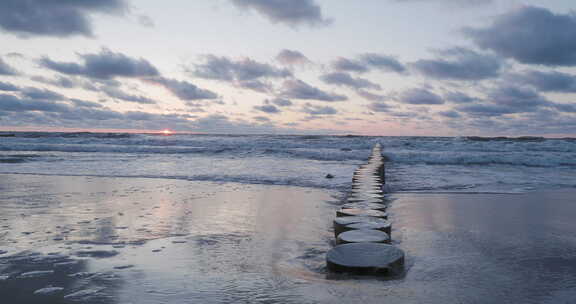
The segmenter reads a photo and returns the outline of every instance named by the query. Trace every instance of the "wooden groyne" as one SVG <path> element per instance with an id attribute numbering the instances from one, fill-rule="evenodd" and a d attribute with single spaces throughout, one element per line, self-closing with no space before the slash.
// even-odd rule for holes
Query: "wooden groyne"
<path id="1" fill-rule="evenodd" d="M 352 180 L 352 187 L 344 205 L 337 212 L 334 221 L 334 231 L 337 245 L 328 252 L 326 257 L 327 267 L 330 272 L 389 276 L 401 273 L 404 267 L 404 251 L 390 244 L 392 237 L 392 229 L 386 210 L 388 206 L 383 190 L 385 182 L 385 163 L 380 144 L 376 144 L 373 148 L 371 155 L 366 163 L 362 165 L 354 172 Z"/>

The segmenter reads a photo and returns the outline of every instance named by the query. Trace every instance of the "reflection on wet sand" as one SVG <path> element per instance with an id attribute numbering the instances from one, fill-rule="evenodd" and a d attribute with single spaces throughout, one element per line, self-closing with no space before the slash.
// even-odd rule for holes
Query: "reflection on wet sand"
<path id="1" fill-rule="evenodd" d="M 4 279 L 0 284 L 0 298 L 12 298 L 14 303 L 65 303 L 77 301 L 84 303 L 153 303 L 181 301 L 223 302 L 250 298 L 287 299 L 294 295 L 276 293 L 279 286 L 288 286 L 295 283 L 285 278 L 286 273 L 313 273 L 323 266 L 323 250 L 318 249 L 311 255 L 300 254 L 311 247 L 325 247 L 327 239 L 317 233 L 328 234 L 322 217 L 330 213 L 320 209 L 329 207 L 330 194 L 324 191 L 285 187 L 220 184 L 163 180 L 12 175 L 0 175 L 3 187 L 10 190 L 0 194 L 0 213 L 4 227 L 0 240 L 0 248 L 8 251 L 0 261 L 0 273 Z M 54 270 L 31 284 L 24 283 L 18 276 L 27 271 L 23 265 L 35 271 Z M 45 264 L 15 263 L 22 258 L 24 262 L 29 251 Z M 53 267 L 61 262 L 79 263 L 77 267 L 61 272 Z M 62 256 L 62 261 L 54 261 L 51 257 Z"/>

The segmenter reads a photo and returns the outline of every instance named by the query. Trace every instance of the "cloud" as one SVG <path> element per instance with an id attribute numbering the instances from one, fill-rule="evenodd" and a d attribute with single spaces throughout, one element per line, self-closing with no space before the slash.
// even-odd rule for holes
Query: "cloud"
<path id="1" fill-rule="evenodd" d="M 261 92 L 267 92 L 271 90 L 270 85 L 262 81 L 266 79 L 283 78 L 292 77 L 292 73 L 287 69 L 275 67 L 269 64 L 258 62 L 248 58 L 237 60 L 233 60 L 226 57 L 220 57 L 212 55 L 203 55 L 204 63 L 195 65 L 193 69 L 188 71 L 192 75 L 197 77 L 227 82 L 231 83 L 239 87 L 246 88 Z"/>
<path id="2" fill-rule="evenodd" d="M 547 99 L 531 89 L 515 87 L 516 86 L 501 86 L 490 91 L 486 96 L 494 103 L 518 109 L 518 111 L 531 111 L 531 109 L 540 106 L 549 105 L 550 103 Z"/>
<path id="3" fill-rule="evenodd" d="M 270 83 L 257 80 L 254 80 L 250 81 L 242 81 L 236 84 L 240 87 L 263 93 L 267 93 L 273 90 L 272 86 Z"/>
<path id="4" fill-rule="evenodd" d="M 61 102 L 56 102 L 52 100 L 43 100 L 28 98 L 20 98 L 16 96 L 12 95 L 4 94 L 0 94 L 0 111 L 13 112 L 32 111 L 55 112 L 61 112 L 68 111 L 70 107 L 66 104 Z"/>
<path id="5" fill-rule="evenodd" d="M 377 94 L 376 94 L 363 90 L 357 90 L 356 93 L 360 96 L 367 100 L 371 101 L 376 102 L 384 101 L 387 97 L 388 96 Z"/>
<path id="6" fill-rule="evenodd" d="M 273 23 L 283 24 L 294 27 L 302 25 L 315 26 L 327 25 L 331 22 L 324 18 L 321 7 L 313 0 L 231 0 L 233 4 L 239 8 L 249 10 L 253 10 L 257 12 L 268 19 Z"/>
<path id="7" fill-rule="evenodd" d="M 505 85 L 494 88 L 486 94 L 486 101 L 477 101 L 471 104 L 468 104 L 457 107 L 456 110 L 470 114 L 474 116 L 500 116 L 508 114 L 526 113 L 535 112 L 543 108 L 555 107 L 556 105 L 531 89 Z"/>
<path id="8" fill-rule="evenodd" d="M 74 79 L 58 75 L 53 78 L 49 78 L 41 76 L 32 76 L 30 79 L 35 81 L 38 82 L 51 85 L 58 87 L 65 88 L 75 88 L 81 86 L 81 83 Z"/>
<path id="9" fill-rule="evenodd" d="M 0 80 L 0 91 L 7 91 L 5 92 L 12 91 L 18 91 L 21 89 L 16 86 L 10 83 L 2 82 Z"/>
<path id="10" fill-rule="evenodd" d="M 263 105 L 261 106 L 254 106 L 254 109 L 267 113 L 272 114 L 280 113 L 281 111 L 276 106 L 272 105 Z"/>
<path id="11" fill-rule="evenodd" d="M 338 113 L 338 112 L 334 107 L 328 106 L 318 106 L 309 103 L 305 104 L 301 110 L 304 114 L 305 113 L 312 115 L 334 115 Z"/>
<path id="12" fill-rule="evenodd" d="M 36 100 L 63 100 L 67 99 L 66 97 L 56 92 L 45 89 L 40 89 L 32 87 L 27 87 L 20 90 L 21 95 L 27 98 L 33 99 Z"/>
<path id="13" fill-rule="evenodd" d="M 438 112 L 438 114 L 444 117 L 448 118 L 452 118 L 452 119 L 456 118 L 460 118 L 462 116 L 456 111 L 440 111 L 442 112 Z"/>
<path id="14" fill-rule="evenodd" d="M 268 99 L 263 102 L 266 104 L 273 104 L 277 106 L 283 107 L 287 107 L 292 105 L 293 103 L 289 100 L 281 98 L 273 98 L 275 99 L 268 100 Z"/>
<path id="15" fill-rule="evenodd" d="M 326 92 L 321 90 L 306 83 L 300 80 L 294 79 L 286 80 L 283 85 L 283 90 L 280 95 L 285 98 L 301 99 L 310 100 L 316 100 L 332 102 L 337 101 L 344 101 L 349 99 L 346 96 L 333 93 Z"/>
<path id="16" fill-rule="evenodd" d="M 436 105 L 443 104 L 444 100 L 436 94 L 426 89 L 422 88 L 416 88 L 414 89 L 409 89 L 403 92 L 399 96 L 399 100 L 404 103 L 418 105 Z"/>
<path id="17" fill-rule="evenodd" d="M 261 122 L 270 122 L 270 119 L 268 117 L 262 116 L 256 116 L 252 118 L 255 120 Z"/>
<path id="18" fill-rule="evenodd" d="M 279 52 L 280 53 L 276 56 L 276 60 L 282 64 L 290 66 L 295 65 L 302 65 L 307 64 L 312 62 L 305 56 L 305 55 L 300 52 L 295 50 L 284 49 Z"/>
<path id="19" fill-rule="evenodd" d="M 230 59 L 225 57 L 220 57 L 212 55 L 204 55 L 205 63 L 196 65 L 193 73 L 194 75 L 202 78 L 226 81 L 249 81 L 262 78 L 283 78 L 292 76 L 292 73 L 286 69 L 280 69 L 268 64 L 260 63 L 248 58 L 236 61 Z"/>
<path id="20" fill-rule="evenodd" d="M 83 62 L 82 64 L 67 62 L 62 62 L 54 61 L 47 57 L 43 57 L 38 61 L 41 65 L 49 69 L 68 75 L 77 75 L 91 78 L 107 80 L 117 77 L 135 78 L 159 76 L 159 72 L 152 64 L 143 58 L 137 59 L 129 57 L 121 53 L 113 52 L 107 49 L 102 49 L 98 54 L 83 54 L 79 55 Z"/>
<path id="21" fill-rule="evenodd" d="M 479 100 L 478 98 L 472 97 L 464 93 L 456 91 L 447 92 L 444 96 L 445 99 L 452 102 L 461 104 L 466 103 L 471 103 Z"/>
<path id="22" fill-rule="evenodd" d="M 554 71 L 546 72 L 531 70 L 516 74 L 510 75 L 508 78 L 512 81 L 521 84 L 533 86 L 540 91 L 549 92 L 576 93 L 576 76 L 570 74 Z"/>
<path id="23" fill-rule="evenodd" d="M 2 0 L 0 3 L 0 29 L 10 33 L 25 37 L 34 36 L 46 36 L 65 37 L 78 35 L 89 37 L 93 37 L 93 31 L 90 16 L 93 13 L 120 14 L 128 8 L 124 0 L 86 0 L 82 1 L 60 0 Z"/>
<path id="24" fill-rule="evenodd" d="M 155 27 L 155 23 L 153 19 L 150 17 L 145 15 L 141 15 L 139 16 L 138 17 L 138 21 L 142 26 L 146 27 L 151 28 Z"/>
<path id="25" fill-rule="evenodd" d="M 473 104 L 469 105 L 466 105 L 455 108 L 460 112 L 464 112 L 473 116 L 489 116 L 487 117 L 501 116 L 507 114 L 512 114 L 517 112 L 513 109 L 502 105 L 490 104 Z"/>
<path id="26" fill-rule="evenodd" d="M 441 0 L 437 1 L 434 1 L 438 3 L 443 3 L 456 5 L 461 6 L 471 6 L 484 5 L 488 4 L 493 3 L 493 0 Z M 425 0 L 394 0 L 392 1 L 399 2 L 429 2 L 431 1 Z"/>
<path id="27" fill-rule="evenodd" d="M 333 67 L 336 71 L 345 72 L 351 72 L 364 73 L 369 71 L 369 68 L 363 63 L 357 60 L 349 59 L 343 57 L 339 57 L 331 63 L 332 69 Z"/>
<path id="28" fill-rule="evenodd" d="M 479 47 L 493 51 L 502 56 L 514 59 L 521 63 L 554 66 L 576 66 L 576 60 L 576 16 L 572 14 L 555 14 L 548 9 L 530 6 L 523 6 L 508 13 L 498 16 L 491 25 L 484 28 L 464 28 L 463 33 L 474 41 Z"/>
<path id="29" fill-rule="evenodd" d="M 432 60 L 418 60 L 410 65 L 424 75 L 436 79 L 467 80 L 479 80 L 497 77 L 502 66 L 502 60 L 496 56 L 481 54 L 469 49 L 459 48 L 453 48 L 442 51 L 438 51 L 438 55 L 444 57 Z"/>
<path id="30" fill-rule="evenodd" d="M 331 84 L 341 86 L 346 86 L 355 89 L 373 89 L 380 90 L 381 86 L 363 78 L 353 78 L 350 74 L 342 72 L 332 72 L 334 73 L 323 74 L 320 78 L 324 83 Z"/>
<path id="31" fill-rule="evenodd" d="M 165 88 L 180 99 L 186 101 L 198 100 L 209 99 L 217 99 L 218 95 L 210 90 L 202 89 L 193 84 L 186 81 L 181 81 L 179 80 L 161 77 L 158 77 L 145 80 L 152 83 L 163 86 Z"/>
<path id="32" fill-rule="evenodd" d="M 389 105 L 386 104 L 382 102 L 373 102 L 368 105 L 368 107 L 371 111 L 378 112 L 388 112 L 391 110 Z"/>
<path id="33" fill-rule="evenodd" d="M 99 91 L 103 92 L 110 97 L 115 99 L 119 99 L 124 101 L 133 102 L 141 104 L 156 104 L 157 102 L 151 99 L 144 96 L 138 95 L 129 94 L 125 92 L 119 88 L 114 86 L 103 86 L 99 88 Z"/>
<path id="34" fill-rule="evenodd" d="M 361 60 L 366 64 L 370 66 L 374 67 L 382 71 L 386 71 L 393 72 L 402 73 L 406 71 L 406 69 L 403 64 L 399 62 L 396 58 L 392 56 L 373 53 L 367 53 L 360 56 Z"/>
<path id="35" fill-rule="evenodd" d="M 0 75 L 8 76 L 12 76 L 19 75 L 19 72 L 17 71 L 9 65 L 0 57 Z"/>

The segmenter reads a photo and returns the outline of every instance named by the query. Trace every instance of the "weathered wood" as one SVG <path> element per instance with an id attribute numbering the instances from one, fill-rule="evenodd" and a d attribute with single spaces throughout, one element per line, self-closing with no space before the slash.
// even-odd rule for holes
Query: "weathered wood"
<path id="1" fill-rule="evenodd" d="M 336 242 L 337 244 L 358 243 L 390 243 L 390 236 L 384 232 L 378 230 L 366 229 L 359 229 L 355 230 L 351 230 L 340 233 L 337 237 Z"/>
<path id="2" fill-rule="evenodd" d="M 387 244 L 367 243 L 354 243 L 352 244 L 344 244 L 336 246 L 328 252 L 326 257 L 328 269 L 333 272 L 369 275 L 394 275 L 403 271 L 404 261 L 404 252 L 396 247 Z"/>
<path id="3" fill-rule="evenodd" d="M 368 216 L 386 219 L 388 218 L 388 214 L 385 212 L 376 210 L 364 209 L 355 208 L 351 208 L 349 209 L 343 209 L 337 210 L 337 217 L 356 216 Z"/>

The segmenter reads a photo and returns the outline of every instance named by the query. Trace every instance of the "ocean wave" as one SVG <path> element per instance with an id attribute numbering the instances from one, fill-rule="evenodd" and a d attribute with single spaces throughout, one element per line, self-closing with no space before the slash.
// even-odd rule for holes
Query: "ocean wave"
<path id="1" fill-rule="evenodd" d="M 430 165 L 500 165 L 515 166 L 538 167 L 559 167 L 563 166 L 570 167 L 576 167 L 576 158 L 573 153 L 523 153 L 519 152 L 513 153 L 492 153 L 436 152 L 424 151 L 426 152 L 389 152 L 384 154 L 393 162 L 407 164 L 416 164 L 418 163 Z"/>
<path id="2" fill-rule="evenodd" d="M 190 154 L 213 155 L 225 155 L 233 157 L 252 157 L 267 156 L 289 158 L 309 159 L 323 161 L 333 161 L 362 160 L 366 159 L 369 154 L 369 150 L 351 150 L 339 148 L 337 149 L 306 149 L 298 148 L 294 149 L 286 148 L 273 148 L 243 145 L 231 146 L 216 145 L 210 146 L 161 146 L 139 145 L 85 144 L 39 144 L 16 143 L 12 144 L 0 144 L 0 151 L 7 152 L 57 152 L 80 153 L 121 153 L 154 154 Z"/>
<path id="3" fill-rule="evenodd" d="M 0 163 L 7 164 L 16 164 L 23 163 L 35 160 L 43 156 L 39 154 L 0 154 Z"/>

